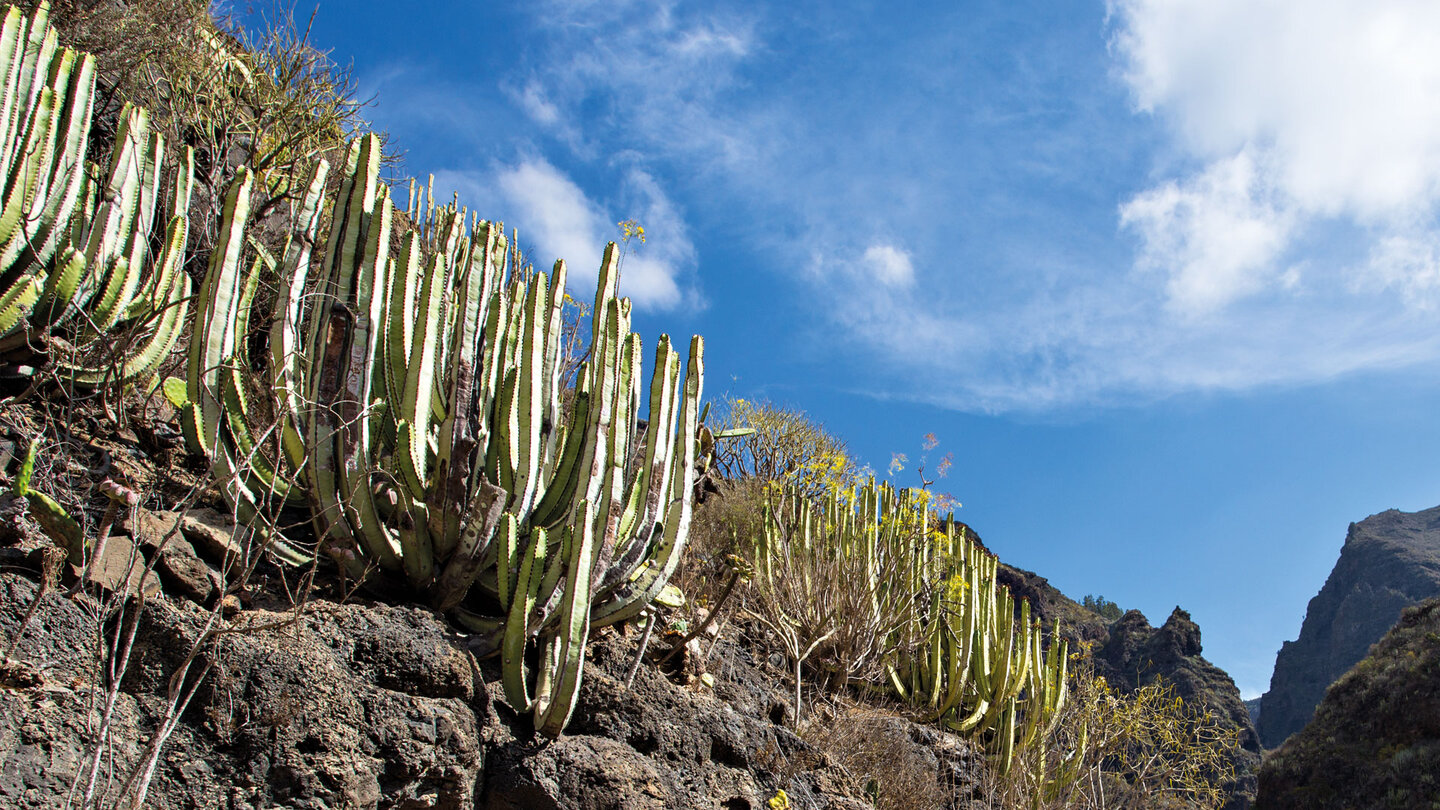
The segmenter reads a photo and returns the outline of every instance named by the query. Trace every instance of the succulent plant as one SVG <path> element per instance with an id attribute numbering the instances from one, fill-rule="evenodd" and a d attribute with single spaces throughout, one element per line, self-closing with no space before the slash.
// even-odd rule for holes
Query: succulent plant
<path id="1" fill-rule="evenodd" d="M 600 270 L 589 355 L 565 408 L 560 356 L 566 264 L 557 262 L 551 275 L 532 270 L 499 224 L 476 219 L 457 206 L 411 203 L 406 214 L 413 223 L 398 257 L 390 254 L 395 212 L 388 188 L 379 181 L 380 139 L 369 135 L 353 143 L 328 223 L 321 204 L 328 166 L 319 164 L 296 216 L 292 237 L 278 260 L 260 253 L 242 273 L 250 179 L 243 171 L 227 196 L 221 236 L 199 297 L 187 380 L 186 431 L 193 450 L 204 453 L 238 513 L 262 528 L 283 555 L 299 559 L 305 553 L 274 530 L 273 511 L 287 501 L 307 503 L 319 544 L 358 579 L 377 574 L 397 580 L 475 632 L 476 652 L 503 656 L 507 697 L 518 711 L 534 711 L 540 731 L 558 735 L 572 709 L 590 629 L 638 616 L 663 590 L 686 544 L 696 460 L 703 343 L 695 337 L 683 379 L 679 354 L 664 335 L 657 344 L 648 397 L 644 397 L 641 339 L 630 332 L 630 302 L 617 296 L 619 253 L 609 245 Z M 272 272 L 279 279 L 269 334 L 268 377 L 256 380 L 245 347 L 257 277 Z M 261 429 L 245 392 L 273 389 L 274 425 Z M 325 248 L 316 258 L 311 248 L 321 225 L 329 224 Z M 526 657 L 538 646 L 540 668 L 532 677 Z"/>
<path id="2" fill-rule="evenodd" d="M 863 487 L 828 494 L 820 510 L 797 489 L 773 492 L 767 503 L 765 529 L 753 544 L 762 591 L 772 594 L 788 589 L 803 596 L 794 603 L 805 607 L 826 600 L 822 592 L 839 586 L 834 580 L 819 581 L 818 572 L 861 569 L 871 578 L 859 589 L 868 598 L 857 608 L 852 597 L 846 621 L 855 624 L 857 611 L 874 619 L 858 623 L 875 636 L 866 643 L 882 655 L 887 687 L 905 701 L 927 708 L 926 716 L 950 729 L 985 739 L 999 769 L 1009 770 L 1017 752 L 1048 736 L 1065 701 L 1067 646 L 1056 625 L 1047 651 L 1027 600 L 1017 601 L 997 580 L 998 559 L 973 541 L 965 528 L 948 516 L 942 528 L 933 527 L 926 492 L 894 489 L 871 481 Z M 783 636 L 792 632 L 794 654 L 836 626 L 816 622 L 812 616 L 784 615 L 769 623 Z M 850 560 L 838 569 L 833 560 Z"/>
<path id="3" fill-rule="evenodd" d="M 0 32 L 0 175 L 4 180 L 0 224 L 0 353 L 46 350 L 63 376 L 87 386 L 149 378 L 168 354 L 184 328 L 191 281 L 181 269 L 187 235 L 194 158 L 187 148 L 179 159 L 162 221 L 155 218 L 161 192 L 164 139 L 150 131 L 147 111 L 127 105 L 121 113 L 107 180 L 97 188 L 84 162 L 93 111 L 95 68 L 93 56 L 57 47 L 55 31 L 48 25 L 48 7 L 41 3 L 28 20 L 13 6 L 7 9 Z M 103 363 L 88 362 L 73 344 L 88 343 L 125 321 L 137 327 L 122 356 Z M 68 340 L 50 340 L 51 333 L 63 327 Z M 152 237 L 159 237 L 160 250 L 152 255 Z"/>

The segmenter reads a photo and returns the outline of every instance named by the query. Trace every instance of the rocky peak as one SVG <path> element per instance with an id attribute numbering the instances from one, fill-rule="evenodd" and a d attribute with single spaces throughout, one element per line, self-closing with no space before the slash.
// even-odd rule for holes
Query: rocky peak
<path id="1" fill-rule="evenodd" d="M 1412 513 L 1391 509 L 1350 525 L 1337 563 L 1318 594 L 1310 601 L 1298 640 L 1285 642 L 1278 655 L 1270 689 L 1262 699 L 1258 728 L 1265 747 L 1275 748 L 1310 721 L 1327 687 L 1360 660 L 1397 620 L 1403 608 L 1440 594 L 1440 507 Z"/>
<path id="2" fill-rule="evenodd" d="M 1139 610 L 1130 610 L 1109 627 L 1109 636 L 1097 657 L 1105 662 L 1113 671 L 1106 677 L 1134 688 L 1144 685 L 1158 676 L 1169 678 L 1171 672 L 1192 665 L 1186 659 L 1199 658 L 1202 650 L 1200 629 L 1188 612 L 1177 606 L 1160 628 L 1154 628 Z"/>
<path id="3" fill-rule="evenodd" d="M 1232 788 L 1231 808 L 1248 807 L 1256 788 L 1254 772 L 1260 762 L 1260 743 L 1249 714 L 1232 679 L 1222 670 L 1202 657 L 1201 631 L 1188 612 L 1177 606 L 1160 628 L 1152 627 L 1141 611 L 1131 610 L 1110 625 L 1108 636 L 1094 654 L 1096 670 L 1110 682 L 1127 691 L 1134 690 L 1160 679 L 1171 685 L 1175 693 L 1189 705 L 1206 708 L 1218 714 L 1238 733 L 1240 745 L 1234 762 L 1237 778 Z"/>
<path id="4" fill-rule="evenodd" d="M 1188 612 L 1177 606 L 1173 611 L 1157 635 L 1171 644 L 1177 657 L 1195 657 L 1201 655 L 1202 649 L 1200 628 L 1192 619 Z"/>

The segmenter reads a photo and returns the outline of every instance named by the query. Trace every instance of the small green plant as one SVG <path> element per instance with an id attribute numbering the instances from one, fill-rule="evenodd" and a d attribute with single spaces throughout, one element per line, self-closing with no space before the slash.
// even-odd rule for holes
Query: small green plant
<path id="1" fill-rule="evenodd" d="M 1110 621 L 1118 619 L 1126 612 L 1116 603 L 1098 595 L 1087 595 L 1082 598 L 1082 606 Z"/>
<path id="2" fill-rule="evenodd" d="M 40 442 L 38 438 L 31 441 L 13 485 L 15 495 L 26 498 L 31 515 L 57 546 L 67 551 L 70 562 L 77 565 L 83 563 L 85 548 L 83 531 L 77 521 L 52 497 L 31 487 L 31 481 L 37 459 Z"/>
<path id="3" fill-rule="evenodd" d="M 645 228 L 636 219 L 629 219 L 616 223 L 622 234 L 622 244 L 628 245 L 630 239 L 637 239 L 642 244 L 646 242 Z"/>

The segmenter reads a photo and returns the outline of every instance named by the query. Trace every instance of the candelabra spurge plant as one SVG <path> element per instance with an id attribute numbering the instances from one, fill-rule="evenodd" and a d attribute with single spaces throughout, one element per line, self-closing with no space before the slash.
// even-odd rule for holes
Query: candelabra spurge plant
<path id="1" fill-rule="evenodd" d="M 636 616 L 663 590 L 685 546 L 690 517 L 703 363 L 701 338 L 693 338 L 687 370 L 666 336 L 659 338 L 647 397 L 643 385 L 641 340 L 630 332 L 630 302 L 617 296 L 619 252 L 610 244 L 600 269 L 589 352 L 572 391 L 563 391 L 561 352 L 566 264 L 557 261 L 552 274 L 533 271 L 499 224 L 471 218 L 463 208 L 410 203 L 408 217 L 414 224 L 398 257 L 390 254 L 395 213 L 388 188 L 379 182 L 380 140 L 370 135 L 352 145 L 320 260 L 311 267 L 327 166 L 320 164 L 297 214 L 294 235 L 278 259 L 260 255 L 241 273 L 250 179 L 244 173 L 226 198 L 225 221 L 199 301 L 188 376 L 187 433 L 195 449 L 207 453 L 235 509 L 265 525 L 283 503 L 307 502 L 320 546 L 356 578 L 390 575 L 476 632 L 474 649 L 503 656 L 507 699 L 520 711 L 535 710 L 538 729 L 557 735 L 568 718 L 580 677 L 589 629 Z M 246 356 L 258 278 L 273 272 L 277 280 L 266 359 Z M 274 390 L 275 429 L 259 431 L 246 392 Z M 306 552 L 272 531 L 277 549 L 296 558 Z M 538 646 L 539 670 L 532 677 L 527 662 Z M 268 377 L 252 379 L 256 365 L 268 366 Z"/>
<path id="2" fill-rule="evenodd" d="M 0 354 L 47 355 L 65 378 L 87 386 L 149 378 L 168 354 L 184 327 L 191 280 L 181 269 L 188 230 L 187 210 L 192 192 L 193 156 L 188 148 L 181 153 L 171 187 L 162 192 L 163 138 L 150 130 L 148 112 L 128 105 L 121 111 L 106 181 L 99 185 L 90 179 L 100 171 L 84 164 L 93 111 L 95 72 L 93 57 L 58 46 L 43 2 L 28 19 L 10 6 L 0 27 L 0 166 L 4 186 L 0 209 Z M 120 351 L 98 363 L 87 359 L 87 345 L 125 321 L 137 327 Z M 169 200 L 163 219 L 154 216 L 162 195 Z"/>
<path id="3" fill-rule="evenodd" d="M 895 489 L 871 482 L 862 488 L 829 492 L 819 508 L 798 488 L 773 489 L 767 503 L 765 529 L 755 540 L 759 616 L 779 637 L 795 665 L 797 715 L 802 664 L 813 656 L 813 670 L 829 676 L 832 686 L 860 682 L 875 688 L 886 688 L 946 727 L 984 739 L 1000 771 L 1009 770 L 1017 752 L 1049 736 L 1066 694 L 1066 642 L 1053 632 L 1048 650 L 1027 601 L 1017 601 L 997 580 L 998 560 L 949 517 L 940 528 L 929 513 L 927 492 Z"/>

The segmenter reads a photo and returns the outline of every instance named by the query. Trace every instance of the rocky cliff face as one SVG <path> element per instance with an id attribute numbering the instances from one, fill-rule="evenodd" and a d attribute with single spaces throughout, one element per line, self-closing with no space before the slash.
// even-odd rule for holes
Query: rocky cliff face
<path id="1" fill-rule="evenodd" d="M 1256 790 L 1255 772 L 1260 762 L 1259 739 L 1238 689 L 1228 674 L 1203 658 L 1200 629 L 1187 612 L 1177 607 L 1160 628 L 1154 628 L 1139 611 L 1131 610 L 1111 625 L 1106 638 L 1095 654 L 1096 670 L 1112 683 L 1131 691 L 1162 677 L 1188 705 L 1205 707 L 1218 714 L 1238 733 L 1240 746 L 1231 760 L 1237 777 L 1228 787 L 1233 798 L 1227 807 L 1233 810 L 1249 807 Z"/>
<path id="2" fill-rule="evenodd" d="M 1362 808 L 1427 808 L 1440 806 L 1440 598 L 1404 610 L 1398 624 L 1374 647 L 1370 654 L 1331 686 L 1315 711 L 1314 720 L 1267 757 L 1260 773 L 1258 807 L 1267 810 L 1320 810 Z"/>
<path id="3" fill-rule="evenodd" d="M 1232 761 L 1236 777 L 1227 787 L 1232 797 L 1228 810 L 1248 808 L 1256 792 L 1256 771 L 1260 762 L 1260 742 L 1249 713 L 1231 676 L 1202 657 L 1201 630 L 1187 612 L 1177 607 L 1162 627 L 1153 628 L 1143 614 L 1133 609 L 1112 624 L 1068 598 L 1037 574 L 1001 565 L 1000 579 L 1013 593 L 1032 602 L 1032 613 L 1047 624 L 1058 618 L 1062 625 L 1062 633 L 1075 643 L 1087 643 L 1093 651 L 1095 672 L 1125 691 L 1133 691 L 1160 678 L 1169 683 L 1187 704 L 1213 710 L 1237 735 L 1240 745 Z"/>
<path id="4" fill-rule="evenodd" d="M 1311 721 L 1327 687 L 1367 654 L 1371 646 L 1393 626 L 1404 608 L 1440 594 L 1440 507 L 1414 513 L 1388 510 L 1351 525 L 1338 561 L 1320 592 L 1310 601 L 1298 640 L 1285 643 L 1278 655 L 1270 689 L 1263 697 L 1258 727 L 1261 741 L 1268 748 L 1275 748 Z"/>

